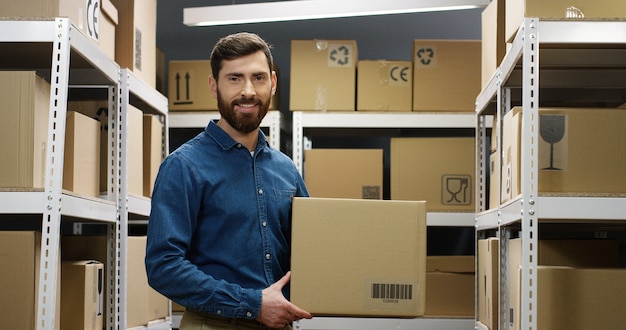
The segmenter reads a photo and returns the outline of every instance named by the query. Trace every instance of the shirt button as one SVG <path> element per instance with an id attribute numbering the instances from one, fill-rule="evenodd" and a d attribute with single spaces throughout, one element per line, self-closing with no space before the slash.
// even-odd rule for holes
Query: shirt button
<path id="1" fill-rule="evenodd" d="M 251 317 L 252 315 L 252 313 L 251 312 L 247 312 L 246 315 L 247 317 Z"/>
<path id="2" fill-rule="evenodd" d="M 267 222 L 265 221 L 263 221 L 262 224 L 263 227 L 266 227 L 267 226 Z"/>
<path id="3" fill-rule="evenodd" d="M 271 256 L 269 253 L 265 255 L 265 257 L 268 261 L 271 257 Z"/>
<path id="4" fill-rule="evenodd" d="M 239 143 L 235 146 L 238 148 L 242 148 L 242 144 Z"/>
<path id="5" fill-rule="evenodd" d="M 218 310 L 217 313 L 219 315 L 221 315 L 222 311 L 220 310 Z"/>
<path id="6" fill-rule="evenodd" d="M 261 195 L 264 193 L 262 189 L 259 189 L 258 193 Z"/>

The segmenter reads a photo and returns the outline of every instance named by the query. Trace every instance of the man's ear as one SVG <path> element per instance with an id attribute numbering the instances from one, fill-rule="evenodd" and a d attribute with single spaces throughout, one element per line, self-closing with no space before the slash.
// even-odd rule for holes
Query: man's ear
<path id="1" fill-rule="evenodd" d="M 277 75 L 275 71 L 272 71 L 271 74 L 272 88 L 271 95 L 274 96 L 276 92 L 277 88 Z"/>
<path id="2" fill-rule="evenodd" d="M 209 87 L 213 97 L 217 99 L 217 82 L 213 75 L 209 75 L 208 82 Z"/>

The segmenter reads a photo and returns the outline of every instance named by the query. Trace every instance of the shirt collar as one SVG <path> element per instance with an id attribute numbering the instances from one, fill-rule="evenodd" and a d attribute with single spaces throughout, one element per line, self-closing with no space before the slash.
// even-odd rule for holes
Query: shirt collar
<path id="1" fill-rule="evenodd" d="M 217 124 L 218 119 L 214 119 L 210 121 L 205 129 L 206 134 L 207 134 L 212 138 L 225 150 L 227 150 L 236 146 L 240 143 L 236 141 L 221 128 Z M 258 140 L 255 152 L 269 145 L 266 136 L 262 130 L 258 129 Z"/>

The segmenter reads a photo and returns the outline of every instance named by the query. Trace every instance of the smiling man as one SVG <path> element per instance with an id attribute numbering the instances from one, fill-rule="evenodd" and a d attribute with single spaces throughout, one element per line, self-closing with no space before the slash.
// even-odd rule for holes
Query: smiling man
<path id="1" fill-rule="evenodd" d="M 277 83 L 270 46 L 255 33 L 238 33 L 220 39 L 211 52 L 212 74 L 208 81 L 211 92 L 218 101 L 220 120 L 209 122 L 205 130 L 170 154 L 161 165 L 153 193 L 145 263 L 150 285 L 165 296 L 187 308 L 180 325 L 180 330 L 203 329 L 290 329 L 291 322 L 304 318 L 312 318 L 311 314 L 290 303 L 288 285 L 290 277 L 291 201 L 294 196 L 308 197 L 308 191 L 301 176 L 290 159 L 279 151 L 271 148 L 259 126 L 267 111 Z"/>

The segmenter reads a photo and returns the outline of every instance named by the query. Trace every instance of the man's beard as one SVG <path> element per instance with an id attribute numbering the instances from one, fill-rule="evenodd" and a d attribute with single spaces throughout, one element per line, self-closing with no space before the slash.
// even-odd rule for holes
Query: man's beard
<path id="1" fill-rule="evenodd" d="M 217 92 L 217 100 L 219 112 L 222 118 L 233 128 L 243 133 L 249 133 L 259 128 L 262 120 L 269 110 L 269 102 L 264 102 L 260 99 L 255 97 L 251 98 L 240 98 L 229 103 L 221 97 L 219 90 Z M 234 110 L 234 107 L 239 104 L 249 104 L 251 103 L 258 104 L 259 110 L 257 113 L 239 113 Z"/>

